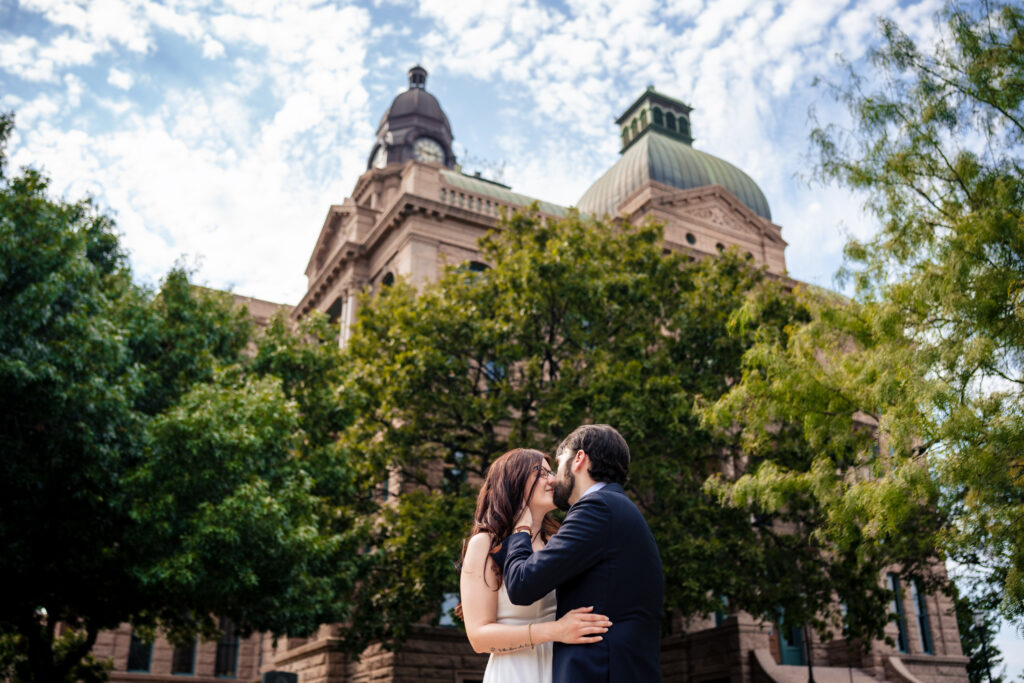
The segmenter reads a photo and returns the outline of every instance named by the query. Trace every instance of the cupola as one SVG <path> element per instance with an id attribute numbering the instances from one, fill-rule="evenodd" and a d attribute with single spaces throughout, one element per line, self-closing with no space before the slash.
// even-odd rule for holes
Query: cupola
<path id="1" fill-rule="evenodd" d="M 615 121 L 619 125 L 622 144 L 622 151 L 624 151 L 648 130 L 653 128 L 663 134 L 681 141 L 689 145 L 693 142 L 690 126 L 690 114 L 693 108 L 680 101 L 666 96 L 656 91 L 653 86 L 648 86 L 645 92 Z"/>
<path id="2" fill-rule="evenodd" d="M 422 162 L 440 164 L 448 168 L 454 168 L 456 161 L 452 148 L 453 137 L 448 119 L 435 97 L 426 90 L 427 70 L 417 64 L 408 70 L 409 88 L 397 96 L 383 116 L 378 127 L 376 140 L 369 157 L 367 168 L 382 168 L 394 164 L 402 164 L 411 159 Z"/>
<path id="3" fill-rule="evenodd" d="M 608 215 L 615 216 L 621 202 L 646 183 L 655 182 L 681 189 L 721 185 L 756 214 L 770 221 L 771 215 L 767 200 L 758 186 L 746 173 L 723 159 L 693 148 L 690 121 L 691 107 L 680 101 L 663 95 L 650 86 L 615 122 L 619 125 L 622 144 L 619 160 L 586 191 L 577 204 L 580 210 L 597 216 Z"/>

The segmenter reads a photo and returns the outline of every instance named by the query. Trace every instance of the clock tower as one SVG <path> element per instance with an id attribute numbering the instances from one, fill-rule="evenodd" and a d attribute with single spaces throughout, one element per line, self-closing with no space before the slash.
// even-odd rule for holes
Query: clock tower
<path id="1" fill-rule="evenodd" d="M 435 97 L 425 89 L 427 71 L 418 64 L 409 70 L 409 88 L 397 96 L 383 116 L 378 127 L 375 143 L 369 157 L 367 168 L 383 168 L 392 164 L 402 164 L 411 159 L 423 162 L 436 163 L 448 168 L 455 168 L 455 157 L 451 145 L 453 138 L 449 122 Z"/>

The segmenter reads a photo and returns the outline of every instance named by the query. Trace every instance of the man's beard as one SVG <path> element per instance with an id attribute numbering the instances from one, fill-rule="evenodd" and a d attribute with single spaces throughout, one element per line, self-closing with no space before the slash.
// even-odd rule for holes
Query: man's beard
<path id="1" fill-rule="evenodd" d="M 560 509 L 564 511 L 569 510 L 570 506 L 569 499 L 572 493 L 575 482 L 575 475 L 571 470 L 566 472 L 565 478 L 558 478 L 553 486 L 553 503 Z"/>

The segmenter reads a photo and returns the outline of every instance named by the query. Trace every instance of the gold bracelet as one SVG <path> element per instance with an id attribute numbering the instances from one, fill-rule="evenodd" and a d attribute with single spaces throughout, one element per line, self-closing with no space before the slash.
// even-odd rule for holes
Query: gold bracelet
<path id="1" fill-rule="evenodd" d="M 534 645 L 532 639 L 532 623 L 531 623 L 529 624 L 528 625 L 528 637 L 530 649 L 532 650 L 534 649 Z"/>

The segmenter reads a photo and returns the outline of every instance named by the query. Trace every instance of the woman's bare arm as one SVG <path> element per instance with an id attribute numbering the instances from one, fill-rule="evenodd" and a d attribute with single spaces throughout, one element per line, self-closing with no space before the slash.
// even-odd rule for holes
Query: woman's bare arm
<path id="1" fill-rule="evenodd" d="M 604 615 L 591 614 L 593 607 L 582 607 L 571 611 L 557 621 L 537 623 L 530 626 L 497 624 L 497 606 L 498 600 L 497 579 L 493 571 L 493 560 L 489 559 L 490 541 L 488 534 L 480 532 L 469 540 L 461 572 L 461 595 L 464 620 L 469 641 L 476 653 L 507 653 L 527 649 L 532 645 L 553 641 L 572 643 L 596 643 L 612 624 Z"/>

